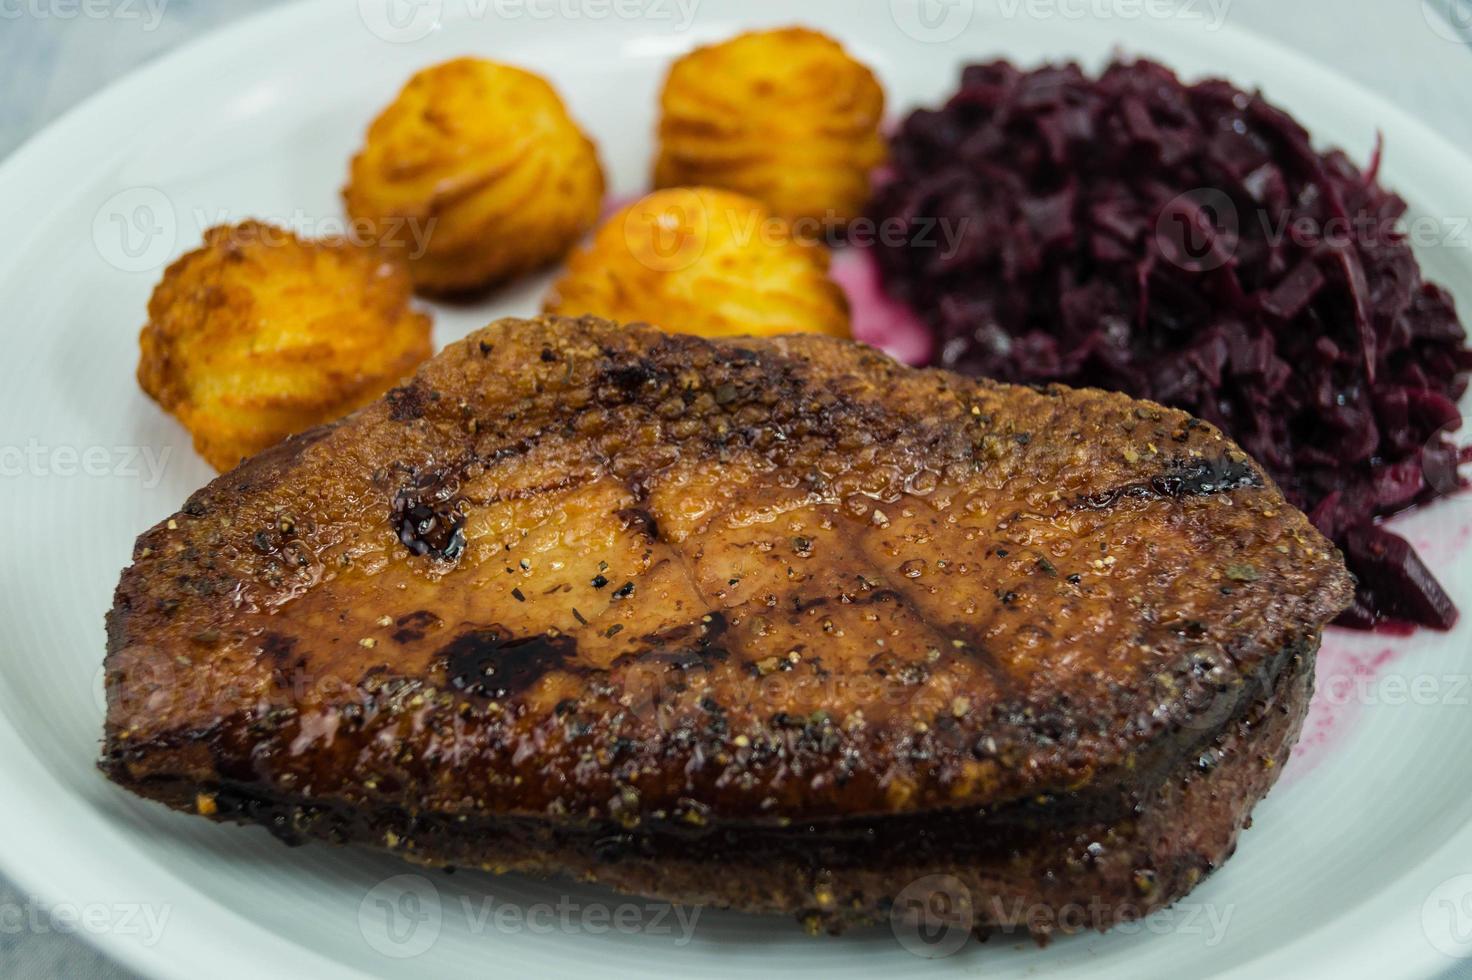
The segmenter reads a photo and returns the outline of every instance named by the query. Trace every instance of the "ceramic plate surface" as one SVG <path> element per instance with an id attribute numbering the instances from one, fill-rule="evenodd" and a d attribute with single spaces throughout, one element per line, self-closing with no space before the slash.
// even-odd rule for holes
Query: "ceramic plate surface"
<path id="1" fill-rule="evenodd" d="M 1301 748 L 1229 863 L 1176 908 L 1130 928 L 1054 941 L 1048 948 L 999 937 L 926 961 L 915 952 L 949 952 L 881 928 L 815 941 L 789 921 L 704 911 L 697 918 L 592 887 L 470 873 L 422 872 L 386 857 L 318 845 L 289 850 L 260 830 L 216 826 L 133 799 L 98 776 L 104 614 L 136 534 L 172 511 L 212 475 L 179 427 L 143 396 L 132 378 L 146 299 L 163 266 L 217 222 L 260 216 L 315 234 L 342 230 L 337 193 L 366 124 L 414 69 L 467 52 L 521 64 L 550 76 L 599 145 L 615 197 L 646 189 L 658 86 L 673 55 L 749 26 L 790 24 L 798 6 L 782 0 L 363 1 L 301 4 L 250 20 L 162 60 L 95 97 L 0 165 L 0 461 L 4 550 L 0 578 L 0 866 L 116 957 L 153 976 L 421 976 L 546 975 L 665 976 L 974 974 L 988 976 L 1435 976 L 1472 951 L 1472 691 L 1467 683 L 1472 614 L 1455 633 L 1392 637 L 1331 633 L 1320 661 L 1319 695 Z M 1116 47 L 1162 59 L 1190 78 L 1215 73 L 1263 90 L 1308 125 L 1320 146 L 1340 145 L 1363 163 L 1380 129 L 1388 147 L 1382 179 L 1447 239 L 1420 249 L 1426 269 L 1472 311 L 1472 262 L 1464 220 L 1472 214 L 1472 164 L 1411 118 L 1296 53 L 1213 24 L 1207 3 L 1174 18 L 1022 16 L 1028 5 L 804 0 L 800 20 L 836 35 L 881 75 L 895 114 L 950 92 L 962 62 L 1001 55 L 1023 63 L 1068 56 L 1099 67 Z M 1472 499 L 1462 496 L 1398 521 L 1465 609 L 1472 613 Z M 534 312 L 545 276 L 475 306 L 437 309 L 436 340 L 441 345 L 501 314 Z"/>

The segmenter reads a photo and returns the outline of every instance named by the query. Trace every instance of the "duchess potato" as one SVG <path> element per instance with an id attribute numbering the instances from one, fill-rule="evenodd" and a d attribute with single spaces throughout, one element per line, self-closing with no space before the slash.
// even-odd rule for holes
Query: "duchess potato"
<path id="1" fill-rule="evenodd" d="M 849 314 L 844 294 L 828 276 L 830 254 L 821 244 L 798 241 L 789 225 L 751 197 L 709 188 L 680 188 L 654 192 L 607 219 L 587 246 L 573 254 L 563 275 L 554 285 L 545 302 L 546 312 L 569 315 L 592 314 L 622 322 L 645 321 L 665 329 L 710 337 L 810 332 L 849 336 Z"/>
<path id="2" fill-rule="evenodd" d="M 334 240 L 310 241 L 270 224 L 252 222 L 209 229 L 203 246 L 171 264 L 148 304 L 149 319 L 140 336 L 141 357 L 136 376 L 143 389 L 192 433 L 195 447 L 209 463 L 221 472 L 292 434 L 339 417 L 376 398 L 431 354 L 430 318 L 409 308 L 412 285 L 401 258 L 385 250 Z"/>
<path id="3" fill-rule="evenodd" d="M 662 92 L 658 152 L 654 173 L 655 186 L 705 185 L 738 191 L 760 199 L 782 217 L 820 220 L 840 225 L 861 213 L 870 193 L 870 172 L 885 160 L 885 144 L 879 130 L 884 104 L 883 90 L 869 69 L 849 56 L 835 40 L 812 30 L 793 28 L 743 34 L 720 44 L 696 49 L 673 63 Z"/>
<path id="4" fill-rule="evenodd" d="M 419 291 L 438 295 L 473 292 L 560 259 L 598 218 L 605 183 L 594 145 L 571 119 L 554 89 L 542 77 L 516 68 L 479 59 L 461 58 L 418 72 L 370 126 L 364 146 L 352 161 L 349 182 L 343 191 L 347 212 L 381 242 L 407 245 L 425 238 L 425 247 L 410 254 L 412 275 Z"/>

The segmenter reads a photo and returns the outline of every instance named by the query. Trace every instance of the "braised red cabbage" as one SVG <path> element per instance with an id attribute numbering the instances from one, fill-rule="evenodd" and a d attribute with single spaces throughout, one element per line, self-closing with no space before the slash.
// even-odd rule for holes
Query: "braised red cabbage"
<path id="1" fill-rule="evenodd" d="M 1221 80 L 1184 85 L 1163 65 L 1137 61 L 1113 64 L 1094 80 L 1073 64 L 1022 71 L 1003 61 L 965 67 L 960 88 L 942 108 L 910 114 L 892 140 L 893 165 L 875 195 L 873 217 L 949 226 L 952 246 L 878 243 L 876 255 L 886 291 L 918 312 L 935 334 L 936 362 L 963 372 L 1020 382 L 1054 381 L 1111 388 L 1183 408 L 1219 426 L 1255 457 L 1293 502 L 1342 548 L 1359 582 L 1358 601 L 1340 622 L 1362 628 L 1392 618 L 1448 629 L 1457 610 L 1409 544 L 1373 521 L 1459 488 L 1459 453 L 1450 439 L 1472 362 L 1451 296 L 1423 278 L 1400 223 L 1406 204 L 1377 184 L 1379 152 L 1363 172 L 1342 152 L 1316 153 L 1305 130 L 1284 111 Z"/>

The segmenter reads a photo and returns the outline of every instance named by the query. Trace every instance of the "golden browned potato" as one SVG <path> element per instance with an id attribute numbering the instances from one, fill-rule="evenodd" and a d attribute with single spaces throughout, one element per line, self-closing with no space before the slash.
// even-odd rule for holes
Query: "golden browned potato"
<path id="1" fill-rule="evenodd" d="M 886 158 L 885 144 L 879 130 L 883 109 L 883 91 L 870 70 L 849 56 L 835 40 L 809 29 L 793 28 L 744 34 L 714 46 L 699 48 L 674 62 L 662 91 L 658 154 L 654 176 L 656 187 L 700 184 L 739 191 L 759 198 L 781 216 L 843 223 L 859 214 L 868 197 L 870 172 Z"/>
<path id="2" fill-rule="evenodd" d="M 621 322 L 645 321 L 669 330 L 711 337 L 809 332 L 849 336 L 849 311 L 842 291 L 828 276 L 829 252 L 820 244 L 797 239 L 788 223 L 751 197 L 709 188 L 679 188 L 654 192 L 608 218 L 588 245 L 576 252 L 545 301 L 546 312 L 573 315 L 591 313 Z"/>
<path id="3" fill-rule="evenodd" d="M 418 72 L 370 126 L 364 146 L 351 163 L 350 180 L 343 192 L 348 213 L 383 244 L 398 244 L 409 250 L 415 286 L 425 293 L 473 292 L 559 259 L 599 217 L 605 181 L 594 145 L 571 119 L 555 90 L 542 77 L 510 66 L 463 57 Z"/>
<path id="4" fill-rule="evenodd" d="M 152 294 L 148 307 L 149 319 L 140 336 L 141 358 L 136 375 L 142 388 L 192 433 L 195 447 L 210 464 L 223 471 L 292 434 L 339 417 L 377 398 L 431 354 L 430 318 L 409 308 L 412 284 L 401 258 L 386 250 L 335 240 L 311 241 L 266 223 L 249 222 L 209 229 L 203 246 L 173 262 Z"/>

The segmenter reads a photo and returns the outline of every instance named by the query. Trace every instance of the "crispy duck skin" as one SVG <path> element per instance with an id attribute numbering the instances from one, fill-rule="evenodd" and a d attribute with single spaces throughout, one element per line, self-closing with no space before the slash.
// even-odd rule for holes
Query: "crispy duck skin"
<path id="1" fill-rule="evenodd" d="M 587 318 L 504 319 L 451 346 L 378 403 L 256 456 L 195 494 L 176 515 L 140 536 L 108 620 L 106 774 L 137 794 L 218 818 L 263 824 L 284 838 L 366 842 L 423 862 L 578 875 L 665 899 L 795 913 L 829 929 L 881 916 L 915 876 L 953 873 L 971 890 L 979 925 L 1001 920 L 981 906 L 1018 897 L 1052 906 L 1084 896 L 1114 898 L 1099 928 L 1170 902 L 1224 859 L 1297 738 L 1322 626 L 1350 601 L 1351 581 L 1337 552 L 1221 432 L 1178 411 L 1098 390 L 1030 389 L 906 367 L 865 346 L 818 335 L 712 341 Z"/>

